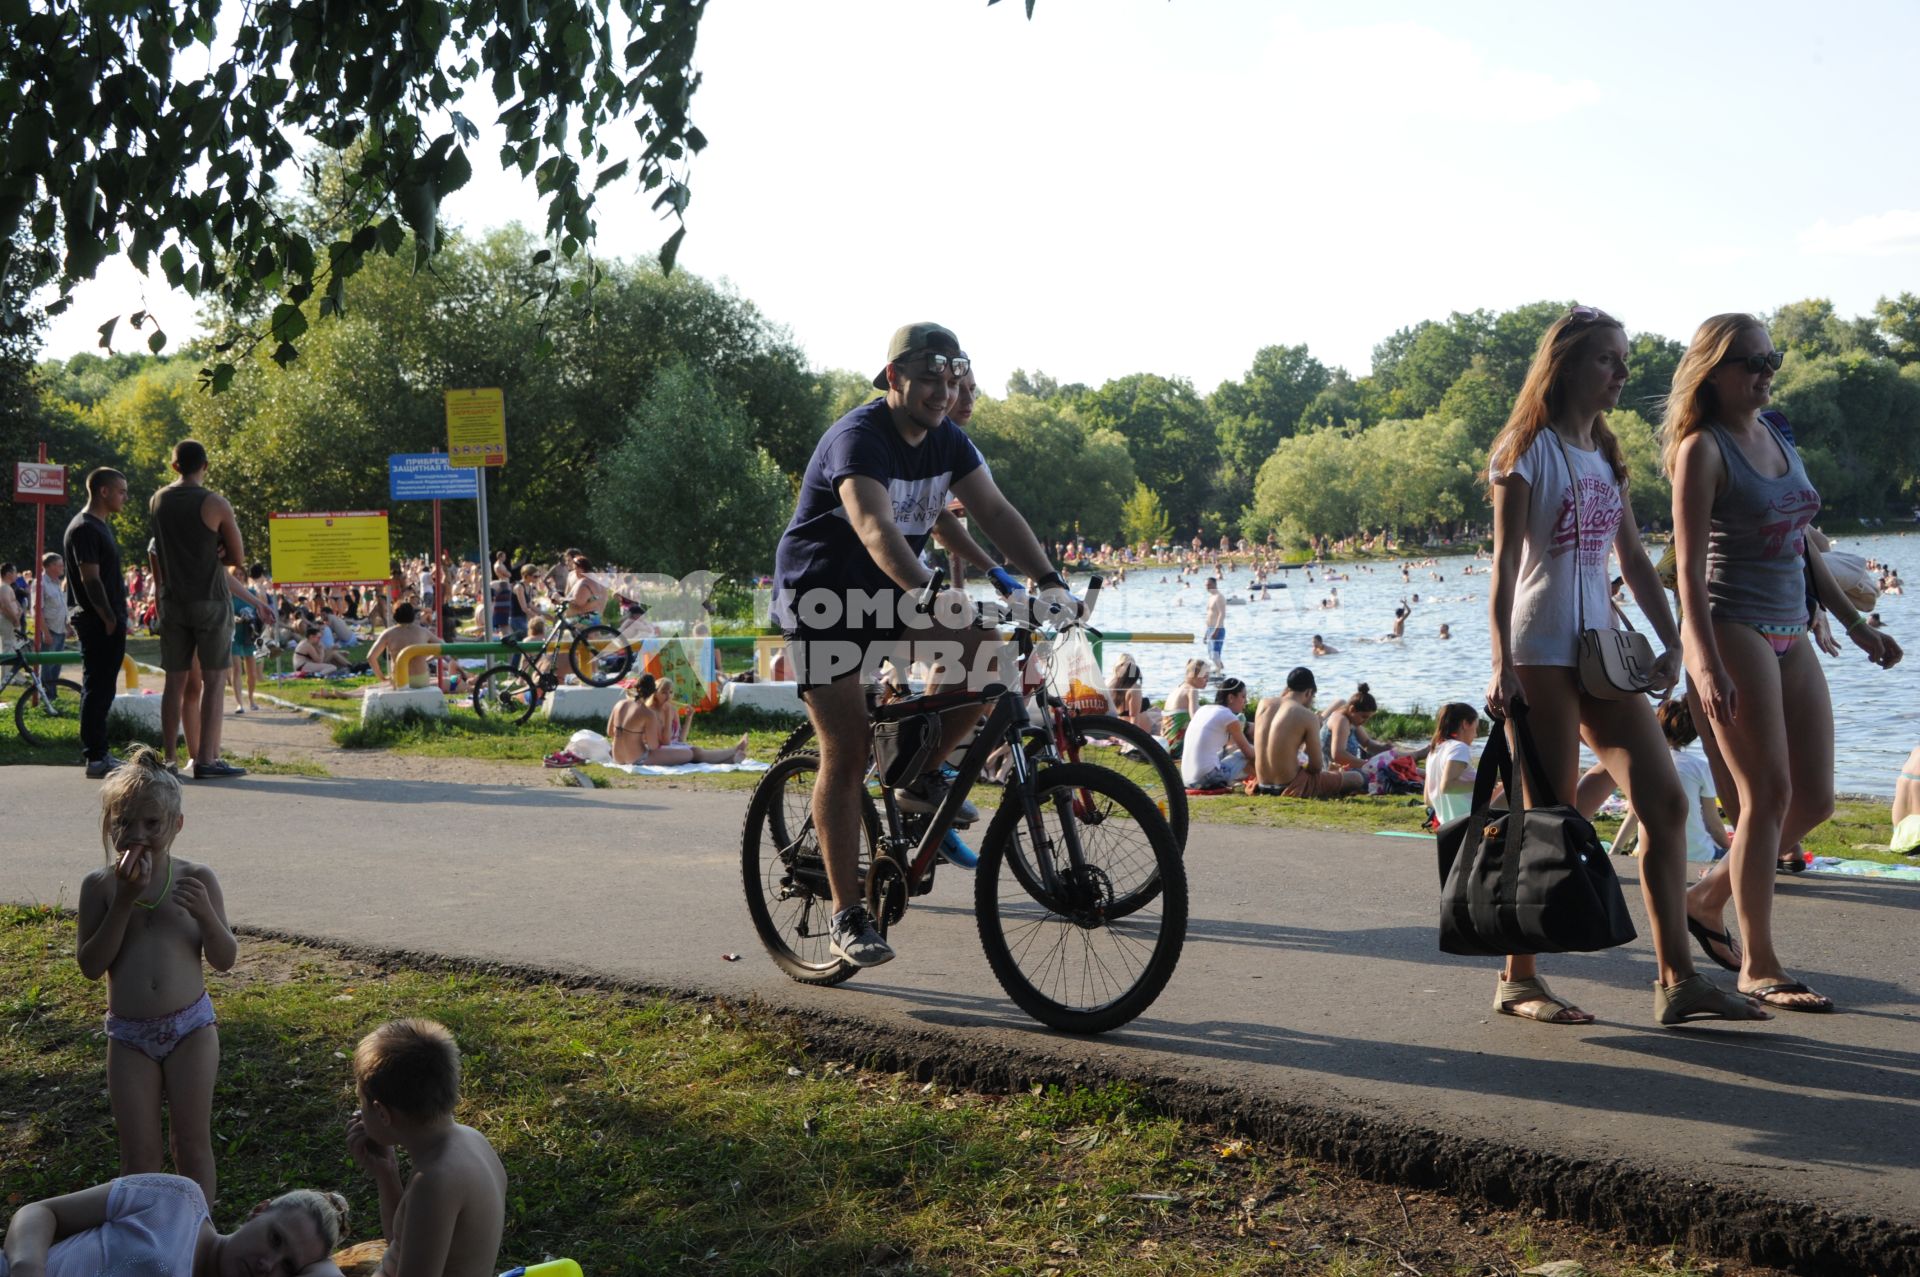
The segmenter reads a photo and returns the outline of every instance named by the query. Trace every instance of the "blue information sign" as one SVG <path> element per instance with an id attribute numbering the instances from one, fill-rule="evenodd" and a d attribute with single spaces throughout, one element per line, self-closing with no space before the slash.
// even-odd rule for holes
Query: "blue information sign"
<path id="1" fill-rule="evenodd" d="M 452 466 L 447 455 L 442 453 L 396 454 L 390 456 L 390 496 L 393 501 L 474 499 L 478 498 L 478 468 L 457 468 Z"/>

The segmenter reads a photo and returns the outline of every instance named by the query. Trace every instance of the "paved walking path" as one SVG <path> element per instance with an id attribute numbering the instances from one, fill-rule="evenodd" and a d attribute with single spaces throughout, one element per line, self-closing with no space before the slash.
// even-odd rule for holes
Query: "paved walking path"
<path id="1" fill-rule="evenodd" d="M 741 904 L 737 842 L 745 795 L 684 789 L 590 790 L 361 777 L 260 777 L 190 786 L 181 852 L 217 868 L 235 921 L 351 942 L 609 974 L 625 979 L 870 1018 L 877 1025 L 1113 1064 L 1588 1158 L 1611 1159 L 1823 1206 L 1920 1224 L 1920 889 L 1894 884 L 1793 880 L 1780 888 L 1778 927 L 1799 974 L 1846 1008 L 1838 1016 L 1783 1016 L 1767 1027 L 1664 1031 L 1651 1024 L 1651 952 L 1645 940 L 1610 954 L 1545 959 L 1551 982 L 1602 1018 L 1589 1028 L 1548 1027 L 1490 1014 L 1495 966 L 1435 950 L 1433 852 L 1424 841 L 1196 824 L 1189 853 L 1194 918 L 1181 967 L 1158 1004 L 1125 1031 L 1086 1041 L 1042 1031 L 1010 1005 L 988 971 L 972 927 L 970 881 L 951 869 L 894 934 L 902 957 L 833 991 L 791 984 L 764 957 Z M 101 861 L 96 788 L 77 769 L 1 768 L 0 899 L 73 903 L 81 876 Z"/>

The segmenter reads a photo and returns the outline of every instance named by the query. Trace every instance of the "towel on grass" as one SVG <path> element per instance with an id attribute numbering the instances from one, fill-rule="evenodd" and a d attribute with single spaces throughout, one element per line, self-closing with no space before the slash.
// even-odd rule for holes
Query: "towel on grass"
<path id="1" fill-rule="evenodd" d="M 611 770 L 618 770 L 635 775 L 658 776 L 670 776 L 703 773 L 760 772 L 770 770 L 770 763 L 748 760 L 738 764 L 688 763 L 677 766 L 666 766 L 642 764 L 607 764 Z"/>

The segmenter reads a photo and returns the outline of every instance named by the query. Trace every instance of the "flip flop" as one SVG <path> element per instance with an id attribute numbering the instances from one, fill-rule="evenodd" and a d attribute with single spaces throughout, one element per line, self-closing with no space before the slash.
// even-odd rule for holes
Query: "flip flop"
<path id="1" fill-rule="evenodd" d="M 1655 983 L 1655 1017 L 1660 1025 L 1671 1027 L 1699 1020 L 1742 1021 L 1768 1020 L 1772 1018 L 1745 997 L 1730 994 L 1712 984 L 1705 976 L 1697 974 L 1670 987 Z"/>
<path id="2" fill-rule="evenodd" d="M 1699 943 L 1706 956 L 1721 968 L 1738 974 L 1741 969 L 1739 960 L 1729 961 L 1716 952 L 1713 945 L 1722 945 L 1730 952 L 1734 950 L 1734 941 L 1729 933 L 1712 929 L 1688 915 L 1687 930 Z"/>
<path id="3" fill-rule="evenodd" d="M 1535 977 L 1517 981 L 1498 980 L 1494 1008 L 1498 1013 L 1555 1025 L 1571 1025 L 1591 1023 L 1589 1019 L 1562 1019 L 1569 1013 L 1580 1014 L 1580 1008 L 1553 995 L 1543 979 Z M 1539 1009 L 1544 1005 L 1552 1009 L 1544 1011 Z M 1521 1007 L 1534 1007 L 1523 1011 Z"/>
<path id="4" fill-rule="evenodd" d="M 1836 1009 L 1831 999 L 1819 994 L 1804 983 L 1795 981 L 1780 981 L 1768 983 L 1753 989 L 1739 989 L 1739 993 L 1773 1009 L 1811 1013 L 1831 1013 Z M 1817 1003 L 1809 1003 L 1786 1001 L 1783 997 L 1797 994 L 1811 995 L 1820 999 Z"/>
<path id="5" fill-rule="evenodd" d="M 1804 873 L 1807 868 L 1806 862 L 1803 854 L 1797 852 L 1779 857 L 1776 862 L 1777 871 L 1792 874 Z"/>

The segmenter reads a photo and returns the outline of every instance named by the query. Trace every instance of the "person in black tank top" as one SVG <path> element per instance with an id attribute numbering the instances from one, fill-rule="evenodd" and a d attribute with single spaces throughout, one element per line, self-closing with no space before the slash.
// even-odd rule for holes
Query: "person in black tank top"
<path id="1" fill-rule="evenodd" d="M 247 562 L 233 509 L 224 497 L 204 486 L 209 457 L 203 444 L 189 438 L 175 445 L 172 467 L 180 477 L 156 493 L 149 506 L 154 529 L 161 667 L 165 675 L 162 704 L 162 734 L 167 762 L 172 763 L 183 713 L 198 714 L 197 752 L 190 762 L 194 779 L 225 779 L 246 773 L 221 759 L 222 693 L 231 655 L 233 614 L 230 597 L 238 588 L 222 564 Z M 187 684 L 196 664 L 204 679 L 198 705 L 185 705 Z"/>

